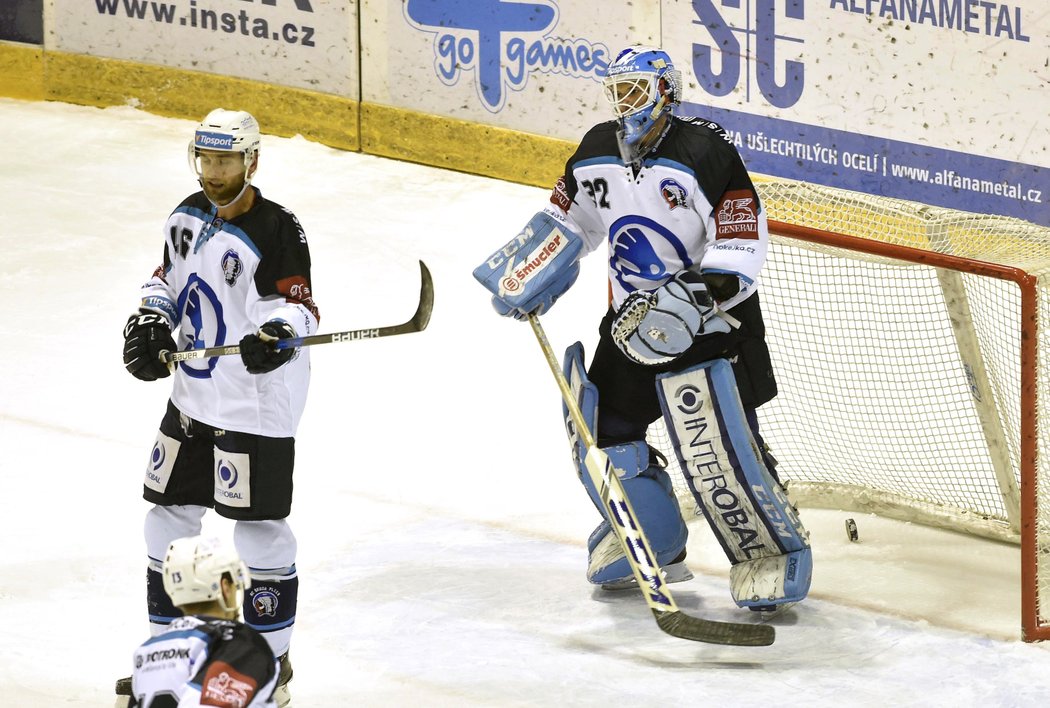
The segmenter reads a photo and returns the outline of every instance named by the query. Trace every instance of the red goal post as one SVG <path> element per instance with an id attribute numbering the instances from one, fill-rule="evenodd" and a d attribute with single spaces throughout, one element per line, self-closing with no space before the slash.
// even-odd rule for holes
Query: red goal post
<path id="1" fill-rule="evenodd" d="M 1006 218 L 960 212 L 799 183 L 776 181 L 758 183 L 773 237 L 760 288 L 780 395 L 759 409 L 760 426 L 793 500 L 800 505 L 863 511 L 1021 544 L 1021 636 L 1027 641 L 1050 639 L 1050 427 L 1040 424 L 1050 402 L 1049 348 L 1042 346 L 1050 331 L 1050 293 L 1038 276 L 1050 271 L 1050 229 Z M 677 463 L 670 466 L 685 518 L 695 518 L 696 508 Z M 674 459 L 660 421 L 650 431 L 650 442 Z"/>

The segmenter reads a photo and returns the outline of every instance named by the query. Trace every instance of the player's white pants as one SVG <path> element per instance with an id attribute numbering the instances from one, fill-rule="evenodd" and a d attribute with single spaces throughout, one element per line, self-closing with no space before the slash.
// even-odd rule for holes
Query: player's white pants
<path id="1" fill-rule="evenodd" d="M 245 592 L 243 616 L 245 622 L 262 633 L 277 656 L 287 652 L 295 619 L 298 581 L 295 565 L 297 542 L 286 519 L 255 521 L 236 520 L 234 528 L 234 543 L 239 555 L 249 568 L 253 584 Z M 206 507 L 186 505 L 182 506 L 154 506 L 146 515 L 144 532 L 149 559 L 147 591 L 151 634 L 155 636 L 164 630 L 171 620 L 181 614 L 171 604 L 163 590 L 161 573 L 163 560 L 170 544 L 175 539 L 200 534 Z"/>
<path id="2" fill-rule="evenodd" d="M 245 623 L 257 630 L 266 638 L 276 657 L 288 651 L 296 613 L 298 581 L 295 562 L 298 543 L 286 520 L 237 521 L 234 530 L 234 541 L 240 557 L 248 565 L 253 584 L 246 590 L 243 609 Z"/>

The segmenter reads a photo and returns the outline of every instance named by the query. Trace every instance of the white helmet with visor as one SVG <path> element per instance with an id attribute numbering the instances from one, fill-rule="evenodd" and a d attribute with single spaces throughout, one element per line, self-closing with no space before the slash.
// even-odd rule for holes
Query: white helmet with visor
<path id="1" fill-rule="evenodd" d="M 203 185 L 203 171 L 201 163 L 201 151 L 241 153 L 243 157 L 244 185 L 239 194 L 230 203 L 239 199 L 250 184 L 261 141 L 259 124 L 252 115 L 244 111 L 233 111 L 219 108 L 210 112 L 197 127 L 193 138 L 188 147 L 188 157 L 191 168 Z"/>

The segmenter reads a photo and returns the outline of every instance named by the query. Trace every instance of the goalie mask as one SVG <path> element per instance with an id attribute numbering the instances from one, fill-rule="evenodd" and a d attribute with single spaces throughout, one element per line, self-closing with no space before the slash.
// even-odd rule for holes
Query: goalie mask
<path id="1" fill-rule="evenodd" d="M 231 111 L 219 108 L 212 111 L 203 119 L 196 129 L 194 137 L 188 147 L 188 158 L 192 169 L 210 201 L 217 207 L 226 206 L 238 200 L 246 191 L 256 168 L 260 142 L 259 124 L 252 115 L 244 111 Z"/>
<path id="2" fill-rule="evenodd" d="M 237 611 L 243 601 L 243 593 L 249 582 L 249 571 L 233 548 L 218 539 L 197 536 L 177 539 L 170 544 L 163 565 L 163 585 L 173 604 L 179 607 L 190 604 L 218 601 L 225 611 Z M 221 578 L 228 573 L 237 590 L 237 597 L 232 606 L 228 604 L 222 592 Z"/>
<path id="3" fill-rule="evenodd" d="M 681 101 L 682 75 L 674 67 L 668 54 L 659 49 L 635 45 L 621 51 L 609 66 L 603 81 L 606 98 L 611 104 L 619 125 L 617 137 L 622 158 L 626 164 L 639 163 L 643 157 L 657 146 L 670 123 L 669 118 L 674 109 Z"/>

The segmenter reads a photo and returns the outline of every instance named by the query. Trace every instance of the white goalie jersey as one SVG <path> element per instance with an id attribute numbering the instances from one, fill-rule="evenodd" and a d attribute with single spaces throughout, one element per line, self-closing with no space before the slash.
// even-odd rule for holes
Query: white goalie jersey
<path id="1" fill-rule="evenodd" d="M 304 232 L 294 214 L 257 193 L 255 203 L 249 211 L 227 222 L 217 216 L 215 208 L 201 192 L 191 195 L 171 214 L 165 226 L 165 244 L 163 264 L 142 288 L 141 308 L 166 315 L 176 332 L 174 336 L 180 350 L 238 344 L 241 338 L 269 320 L 284 320 L 302 337 L 316 334 L 319 315 L 311 293 L 310 257 Z M 249 374 L 239 356 L 227 356 L 180 362 L 174 377 L 172 401 L 183 414 L 217 428 L 273 437 L 293 437 L 305 404 L 310 375 L 308 348 L 302 348 L 291 361 L 272 372 L 259 375 Z"/>
<path id="2" fill-rule="evenodd" d="M 635 172 L 623 164 L 617 143 L 615 122 L 601 123 L 590 130 L 566 165 L 565 175 L 556 185 L 546 210 L 583 238 L 589 251 L 608 243 L 609 272 L 614 308 L 618 308 L 630 292 L 655 290 L 677 272 L 696 266 L 707 272 L 737 277 L 740 288 L 720 305 L 726 310 L 743 301 L 757 288 L 757 277 L 766 259 L 769 237 L 765 212 L 740 157 L 719 125 L 698 119 L 673 117 L 670 129 L 654 152 L 645 158 L 643 168 Z"/>

